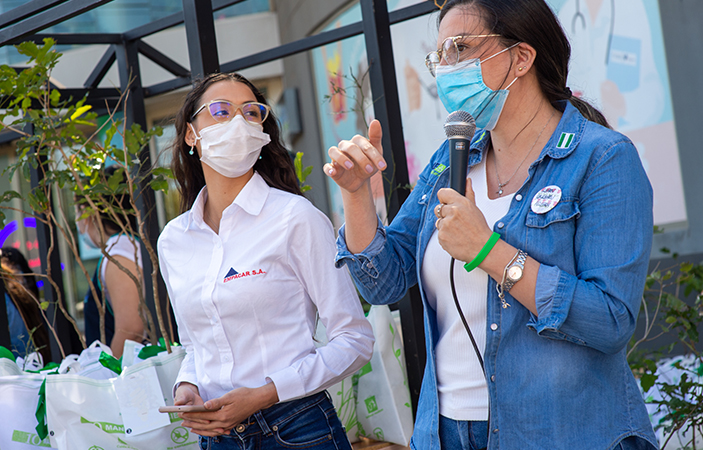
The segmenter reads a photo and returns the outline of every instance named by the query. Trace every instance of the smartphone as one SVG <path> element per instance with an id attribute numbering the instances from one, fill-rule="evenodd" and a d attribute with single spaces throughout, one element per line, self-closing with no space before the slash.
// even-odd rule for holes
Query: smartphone
<path id="1" fill-rule="evenodd" d="M 159 412 L 164 413 L 191 412 L 200 412 L 209 411 L 202 405 L 178 405 L 176 406 L 163 406 L 158 408 Z"/>

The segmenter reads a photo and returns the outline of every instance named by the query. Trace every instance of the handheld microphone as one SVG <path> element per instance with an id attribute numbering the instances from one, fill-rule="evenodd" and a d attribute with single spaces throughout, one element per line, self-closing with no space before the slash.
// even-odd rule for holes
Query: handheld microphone
<path id="1" fill-rule="evenodd" d="M 450 187 L 458 192 L 462 195 L 465 195 L 469 146 L 476 129 L 475 120 L 470 113 L 460 110 L 450 113 L 445 122 L 444 127 L 447 138 L 449 142 L 450 154 Z"/>

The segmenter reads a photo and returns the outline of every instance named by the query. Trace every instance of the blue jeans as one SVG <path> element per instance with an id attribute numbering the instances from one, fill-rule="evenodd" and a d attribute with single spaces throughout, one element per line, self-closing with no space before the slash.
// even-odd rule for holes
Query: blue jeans
<path id="1" fill-rule="evenodd" d="M 304 398 L 274 405 L 267 409 L 257 412 L 232 430 L 230 434 L 216 437 L 200 437 L 200 450 L 272 450 L 282 449 L 351 450 L 351 445 L 326 391 Z"/>
<path id="2" fill-rule="evenodd" d="M 487 445 L 487 428 L 488 426 L 486 421 L 458 421 L 439 415 L 439 435 L 442 450 L 476 450 L 485 448 Z"/>

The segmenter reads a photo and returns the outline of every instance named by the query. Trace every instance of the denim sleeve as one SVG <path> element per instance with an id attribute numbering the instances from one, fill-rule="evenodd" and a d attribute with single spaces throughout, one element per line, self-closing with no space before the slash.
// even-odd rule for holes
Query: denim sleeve
<path id="1" fill-rule="evenodd" d="M 432 184 L 428 181 L 435 176 L 431 174 L 439 155 L 439 150 L 421 174 L 416 185 L 389 226 L 384 227 L 378 218 L 376 234 L 371 243 L 361 253 L 353 254 L 348 250 L 345 239 L 345 225 L 340 228 L 337 243 L 337 252 L 335 264 L 339 267 L 346 264 L 359 291 L 365 300 L 372 304 L 389 304 L 399 301 L 408 289 L 417 283 L 416 257 L 417 241 L 425 205 L 425 199 L 431 194 Z"/>
<path id="2" fill-rule="evenodd" d="M 576 274 L 571 274 L 554 266 L 542 264 L 538 273 L 535 294 L 538 317 L 533 317 L 528 325 L 544 337 L 563 340 L 590 347 L 609 354 L 617 353 L 625 347 L 634 332 L 642 298 L 652 244 L 653 224 L 653 197 L 651 185 L 643 169 L 636 148 L 628 141 L 621 141 L 606 150 L 583 181 L 579 197 L 580 216 L 578 217 L 574 239 Z"/>

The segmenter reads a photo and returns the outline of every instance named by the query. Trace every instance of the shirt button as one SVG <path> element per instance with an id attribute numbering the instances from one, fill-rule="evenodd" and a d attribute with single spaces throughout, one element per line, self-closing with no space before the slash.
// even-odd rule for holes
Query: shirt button
<path id="1" fill-rule="evenodd" d="M 519 202 L 520 201 L 524 198 L 523 197 L 521 194 L 518 194 L 514 196 L 515 200 Z"/>
<path id="2" fill-rule="evenodd" d="M 505 226 L 503 222 L 499 222 L 497 225 L 498 228 L 501 229 Z"/>
<path id="3" fill-rule="evenodd" d="M 494 382 L 495 382 L 495 375 L 492 375 L 491 377 L 491 381 Z"/>
<path id="4" fill-rule="evenodd" d="M 499 430 L 498 428 L 495 428 L 493 431 L 494 434 L 497 434 Z"/>
<path id="5" fill-rule="evenodd" d="M 492 331 L 496 331 L 498 329 L 498 325 L 495 323 L 494 323 L 490 325 L 490 327 Z"/>
<path id="6" fill-rule="evenodd" d="M 428 195 L 424 194 L 421 199 L 424 200 L 425 200 L 427 196 Z"/>

